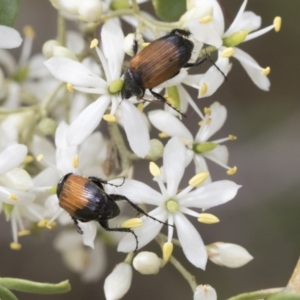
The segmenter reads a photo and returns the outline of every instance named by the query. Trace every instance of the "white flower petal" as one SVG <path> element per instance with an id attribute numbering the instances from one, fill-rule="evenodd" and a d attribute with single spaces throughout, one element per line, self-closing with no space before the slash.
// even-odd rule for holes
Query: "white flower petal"
<path id="1" fill-rule="evenodd" d="M 201 187 L 191 192 L 182 199 L 180 199 L 181 205 L 188 207 L 194 207 L 199 208 L 206 209 L 223 204 L 233 199 L 236 195 L 238 190 L 241 186 L 231 181 L 227 180 L 220 181 L 216 181 Z"/>
<path id="2" fill-rule="evenodd" d="M 134 231 L 138 238 L 138 249 L 140 249 L 154 239 L 160 231 L 163 225 L 160 223 L 149 218 L 145 216 L 142 217 L 143 223 L 142 227 L 134 229 Z M 118 252 L 130 252 L 135 250 L 136 246 L 136 241 L 132 233 L 127 233 L 121 240 L 118 246 Z M 148 213 L 150 215 L 164 222 L 167 220 L 167 212 L 159 207 Z"/>
<path id="3" fill-rule="evenodd" d="M 0 61 L 1 67 L 3 67 L 7 73 L 7 74 L 11 76 L 15 72 L 17 71 L 17 63 L 15 60 L 14 56 L 9 52 L 0 48 Z"/>
<path id="4" fill-rule="evenodd" d="M 0 174 L 3 174 L 14 168 L 19 166 L 24 160 L 27 154 L 27 147 L 24 145 L 18 144 L 14 144 L 10 146 L 9 146 L 0 153 Z"/>
<path id="5" fill-rule="evenodd" d="M 107 85 L 105 81 L 100 77 L 92 72 L 81 63 L 68 58 L 60 57 L 53 57 L 48 60 L 44 62 L 44 63 L 52 75 L 57 79 L 64 82 L 70 83 L 73 85 L 81 87 L 96 87 L 106 89 Z"/>
<path id="6" fill-rule="evenodd" d="M 201 172 L 206 172 L 210 175 L 208 177 L 202 185 L 207 184 L 212 182 L 211 176 L 207 165 L 205 160 L 203 156 L 199 154 L 195 154 L 194 157 L 195 169 L 195 173 L 197 174 Z"/>
<path id="7" fill-rule="evenodd" d="M 29 71 L 29 75 L 28 73 L 29 78 L 33 79 L 38 78 L 36 79 L 41 79 L 49 75 L 50 76 L 49 72 L 45 65 L 44 64 L 45 59 L 44 55 L 40 54 L 36 54 L 30 58 L 28 65 Z"/>
<path id="8" fill-rule="evenodd" d="M 10 188 L 8 188 L 0 187 L 0 201 L 4 202 L 8 204 L 15 205 L 27 205 L 33 202 L 35 198 L 35 196 L 33 193 L 21 191 Z M 8 196 L 11 194 L 17 196 L 17 200 L 12 200 L 8 199 Z"/>
<path id="9" fill-rule="evenodd" d="M 222 105 L 218 102 L 214 102 L 210 107 L 211 111 L 210 119 L 212 120 L 209 122 L 205 122 L 200 128 L 195 138 L 195 142 L 201 143 L 205 142 L 222 127 L 227 117 L 227 109 Z"/>
<path id="10" fill-rule="evenodd" d="M 34 135 L 32 143 L 30 149 L 31 147 L 31 151 L 34 156 L 37 156 L 41 154 L 43 155 L 43 160 L 41 161 L 42 165 L 44 160 L 53 164 L 55 164 L 55 148 L 53 144 L 47 139 L 43 137 L 37 136 L 39 135 Z"/>
<path id="11" fill-rule="evenodd" d="M 34 187 L 33 182 L 30 176 L 24 169 L 19 168 L 15 168 L 11 170 L 2 175 L 0 175 L 0 184 L 7 187 L 19 190 L 26 191 Z"/>
<path id="12" fill-rule="evenodd" d="M 214 288 L 209 285 L 199 285 L 198 287 L 197 285 L 196 291 L 195 289 L 193 300 L 217 300 L 217 294 Z"/>
<path id="13" fill-rule="evenodd" d="M 187 141 L 193 141 L 193 137 L 189 130 L 183 124 L 180 120 L 171 114 L 165 111 L 161 110 L 156 110 L 148 112 L 148 115 L 150 122 L 159 130 L 163 132 L 172 137 L 174 136 L 178 136 L 178 137 Z"/>
<path id="14" fill-rule="evenodd" d="M 234 47 L 235 51 L 234 57 L 239 60 L 245 70 L 252 80 L 259 88 L 263 90 L 268 91 L 270 87 L 270 81 L 267 76 L 262 75 L 262 72 L 263 68 L 259 66 L 257 62 L 248 54 L 240 49 Z"/>
<path id="15" fill-rule="evenodd" d="M 79 222 L 79 226 L 83 232 L 82 236 L 83 244 L 90 247 L 94 249 L 94 242 L 97 232 L 97 223 L 95 222 L 83 222 L 77 221 Z"/>
<path id="16" fill-rule="evenodd" d="M 84 40 L 80 34 L 78 33 L 80 32 L 69 30 L 71 31 L 67 31 L 67 48 L 75 54 L 79 54 L 83 51 L 84 47 Z"/>
<path id="17" fill-rule="evenodd" d="M 4 48 L 8 49 L 15 48 L 20 46 L 22 42 L 22 39 L 18 31 L 10 27 L 0 25 L 0 48 Z"/>
<path id="18" fill-rule="evenodd" d="M 223 145 L 219 145 L 218 147 L 211 151 L 203 153 L 203 156 L 215 162 L 218 162 L 223 165 L 227 165 L 228 163 L 229 154 L 228 149 L 227 147 Z"/>
<path id="19" fill-rule="evenodd" d="M 162 201 L 163 201 L 162 196 L 161 194 L 153 189 L 147 185 L 139 181 L 128 179 L 126 179 L 124 184 L 121 186 L 117 188 L 107 185 L 106 190 L 109 194 L 113 193 L 114 194 L 120 194 L 124 195 L 130 200 L 135 203 L 145 203 L 153 205 L 161 205 Z M 115 182 L 117 181 L 110 181 L 110 183 L 118 184 L 119 180 L 118 179 L 118 183 Z"/>
<path id="20" fill-rule="evenodd" d="M 150 150 L 150 138 L 149 133 L 146 122 L 142 114 L 133 104 L 125 100 L 120 103 L 120 108 L 122 115 L 122 120 L 129 144 L 134 153 L 140 157 L 145 157 Z"/>
<path id="21" fill-rule="evenodd" d="M 181 181 L 185 169 L 186 157 L 186 149 L 185 147 L 178 137 L 172 137 L 168 142 L 165 147 L 163 157 L 163 161 L 164 173 L 167 184 L 167 188 L 168 194 L 171 197 L 176 195 L 180 181 Z"/>
<path id="22" fill-rule="evenodd" d="M 124 39 L 124 35 L 119 22 L 117 19 L 109 19 L 103 26 L 101 32 L 101 37 L 103 49 L 104 54 L 107 60 L 111 75 L 111 79 L 116 79 L 120 77 L 121 73 L 121 69 L 124 57 L 124 53 L 122 45 Z"/>
<path id="23" fill-rule="evenodd" d="M 185 255 L 190 262 L 198 268 L 205 269 L 207 261 L 207 252 L 204 244 L 199 233 L 186 217 L 181 213 L 175 213 L 174 216 L 174 221 L 176 228 L 179 240 Z"/>
<path id="24" fill-rule="evenodd" d="M 78 145 L 84 141 L 95 129 L 99 124 L 100 121 L 110 102 L 110 96 L 104 95 L 98 99 L 84 109 L 74 121 L 70 124 L 67 135 L 67 141 L 69 145 Z"/>
<path id="25" fill-rule="evenodd" d="M 169 79 L 163 83 L 158 86 L 159 88 L 163 88 L 168 87 L 175 86 L 181 83 L 187 75 L 188 74 L 186 69 L 182 68 L 179 73 L 175 76 Z"/>

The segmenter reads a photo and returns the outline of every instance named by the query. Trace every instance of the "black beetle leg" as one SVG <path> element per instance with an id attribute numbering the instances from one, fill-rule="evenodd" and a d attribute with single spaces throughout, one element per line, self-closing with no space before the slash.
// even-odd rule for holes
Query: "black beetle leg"
<path id="1" fill-rule="evenodd" d="M 77 228 L 77 232 L 81 234 L 83 234 L 83 232 L 79 225 L 78 221 L 75 217 L 71 216 L 72 219 Z"/>
<path id="2" fill-rule="evenodd" d="M 89 179 L 102 189 L 103 189 L 103 185 L 101 184 L 107 184 L 112 186 L 119 187 L 123 185 L 125 181 L 125 177 L 121 177 L 123 178 L 123 182 L 121 184 L 117 185 L 110 183 L 108 181 L 98 178 L 94 176 L 91 176 L 87 178 Z"/>

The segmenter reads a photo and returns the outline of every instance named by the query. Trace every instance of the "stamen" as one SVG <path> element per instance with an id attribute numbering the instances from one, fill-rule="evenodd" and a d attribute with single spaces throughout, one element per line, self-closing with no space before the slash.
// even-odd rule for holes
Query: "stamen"
<path id="1" fill-rule="evenodd" d="M 261 74 L 264 76 L 270 75 L 269 74 L 271 70 L 270 67 L 267 67 L 261 71 Z"/>
<path id="2" fill-rule="evenodd" d="M 46 219 L 39 221 L 37 224 L 37 226 L 42 228 L 44 227 L 48 229 L 53 229 L 51 228 L 56 226 L 56 222 L 53 222 L 52 220 L 52 223 L 50 219 L 50 221 L 47 219 Z"/>
<path id="3" fill-rule="evenodd" d="M 215 215 L 207 213 L 201 213 L 200 215 L 199 213 L 198 221 L 205 224 L 214 224 L 219 222 L 220 221 Z"/>
<path id="4" fill-rule="evenodd" d="M 190 184 L 191 186 L 196 188 L 197 187 L 201 184 L 208 178 L 209 174 L 210 173 L 204 172 L 202 172 L 192 177 L 189 182 L 189 186 Z"/>
<path id="5" fill-rule="evenodd" d="M 153 177 L 157 177 L 161 175 L 161 171 L 159 167 L 153 162 L 150 162 L 149 167 L 150 172 Z"/>
<path id="6" fill-rule="evenodd" d="M 12 242 L 11 244 L 10 242 L 10 248 L 13 250 L 20 250 L 22 248 L 21 244 L 16 242 Z"/>
<path id="7" fill-rule="evenodd" d="M 93 39 L 90 44 L 90 48 L 92 49 L 96 47 L 97 46 L 99 42 L 98 39 Z"/>
<path id="8" fill-rule="evenodd" d="M 230 47 L 225 49 L 221 52 L 220 56 L 223 58 L 228 58 L 234 55 L 235 53 L 235 52 L 234 48 Z"/>
<path id="9" fill-rule="evenodd" d="M 209 15 L 207 16 L 203 16 L 205 17 L 200 18 L 199 22 L 202 24 L 206 24 L 210 23 L 213 19 L 213 17 Z"/>
<path id="10" fill-rule="evenodd" d="M 204 108 L 204 113 L 207 115 L 211 115 L 211 109 L 207 107 Z"/>
<path id="11" fill-rule="evenodd" d="M 144 42 L 142 45 L 143 48 L 147 47 L 150 43 L 148 42 Z"/>
<path id="12" fill-rule="evenodd" d="M 25 35 L 26 36 L 32 39 L 35 38 L 35 32 L 32 26 L 28 25 L 27 25 L 23 27 L 23 32 Z"/>
<path id="13" fill-rule="evenodd" d="M 233 175 L 237 172 L 237 168 L 235 165 L 234 167 L 229 169 L 227 172 L 228 175 Z"/>
<path id="14" fill-rule="evenodd" d="M 199 91 L 199 95 L 202 96 L 203 96 L 207 93 L 208 89 L 208 85 L 205 83 L 203 83 L 200 88 Z"/>
<path id="15" fill-rule="evenodd" d="M 163 259 L 164 261 L 168 261 L 171 255 L 172 255 L 173 249 L 173 243 L 169 242 L 165 242 L 167 243 L 164 243 L 162 251 L 163 251 Z"/>
<path id="16" fill-rule="evenodd" d="M 8 199 L 10 200 L 14 200 L 14 201 L 18 200 L 18 196 L 15 194 L 11 193 L 10 195 L 9 193 Z"/>
<path id="17" fill-rule="evenodd" d="M 161 132 L 157 135 L 161 138 L 168 138 L 169 136 L 169 135 L 163 132 Z"/>
<path id="18" fill-rule="evenodd" d="M 44 156 L 45 155 L 41 154 L 36 157 L 36 158 L 38 162 L 42 161 L 44 157 Z"/>
<path id="19" fill-rule="evenodd" d="M 103 119 L 108 122 L 116 122 L 116 117 L 113 115 L 109 114 L 105 114 L 104 116 L 103 114 Z"/>
<path id="20" fill-rule="evenodd" d="M 131 218 L 133 219 L 129 219 L 122 223 L 121 227 L 126 228 L 136 228 L 141 227 L 143 222 L 142 222 L 141 218 Z"/>
<path id="21" fill-rule="evenodd" d="M 24 160 L 23 162 L 24 164 L 28 164 L 32 162 L 34 159 L 32 155 L 27 155 Z"/>
<path id="22" fill-rule="evenodd" d="M 74 89 L 72 84 L 71 83 L 67 83 L 66 87 L 67 89 L 70 93 L 74 92 Z"/>
<path id="23" fill-rule="evenodd" d="M 174 106 L 176 104 L 174 100 L 170 95 L 166 94 L 165 93 L 164 97 L 167 101 L 168 103 Z"/>
<path id="24" fill-rule="evenodd" d="M 144 104 L 143 103 L 139 103 L 137 106 L 137 109 L 141 112 L 143 112 L 144 108 Z"/>
<path id="25" fill-rule="evenodd" d="M 281 28 L 282 20 L 280 16 L 276 16 L 278 17 L 275 17 L 273 23 L 275 32 L 279 32 Z"/>
<path id="26" fill-rule="evenodd" d="M 31 234 L 30 230 L 22 230 L 18 232 L 18 237 L 26 236 Z"/>
<path id="27" fill-rule="evenodd" d="M 74 155 L 72 158 L 72 166 L 75 168 L 77 168 L 79 164 L 79 159 L 78 155 Z"/>
<path id="28" fill-rule="evenodd" d="M 231 135 L 228 136 L 229 140 L 233 141 L 237 139 L 237 136 Z"/>

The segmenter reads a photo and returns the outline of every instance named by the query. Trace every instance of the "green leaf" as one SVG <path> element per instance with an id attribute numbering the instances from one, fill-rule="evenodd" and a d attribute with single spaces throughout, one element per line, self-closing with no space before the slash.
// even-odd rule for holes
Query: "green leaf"
<path id="1" fill-rule="evenodd" d="M 152 3 L 156 14 L 161 20 L 169 22 L 174 22 L 178 21 L 181 16 L 186 12 L 186 0 L 152 0 Z"/>
<path id="2" fill-rule="evenodd" d="M 5 25 L 11 27 L 13 26 L 19 11 L 20 1 L 21 0 L 0 0 L 0 23 L 1 25 Z"/>
<path id="3" fill-rule="evenodd" d="M 3 300 L 18 300 L 18 298 L 8 289 L 0 285 L 0 299 Z"/>
<path id="4" fill-rule="evenodd" d="M 300 294 L 293 294 L 281 293 L 283 294 L 279 294 L 274 296 L 270 298 L 267 299 L 269 300 L 300 300 Z"/>

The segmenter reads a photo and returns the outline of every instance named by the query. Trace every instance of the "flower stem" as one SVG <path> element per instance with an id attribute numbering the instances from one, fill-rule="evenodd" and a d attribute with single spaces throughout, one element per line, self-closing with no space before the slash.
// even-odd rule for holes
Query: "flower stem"
<path id="1" fill-rule="evenodd" d="M 66 25 L 64 17 L 59 13 L 58 12 L 57 21 L 57 30 L 58 40 L 61 45 L 64 46 L 66 45 Z"/>
<path id="2" fill-rule="evenodd" d="M 264 299 L 276 294 L 282 291 L 284 289 L 282 288 L 270 288 L 272 289 L 268 289 L 257 291 L 251 292 L 249 293 L 245 293 L 232 297 L 226 300 L 255 300 Z"/>
<path id="3" fill-rule="evenodd" d="M 18 300 L 18 298 L 8 289 L 0 285 L 0 299 L 9 300 Z"/>

